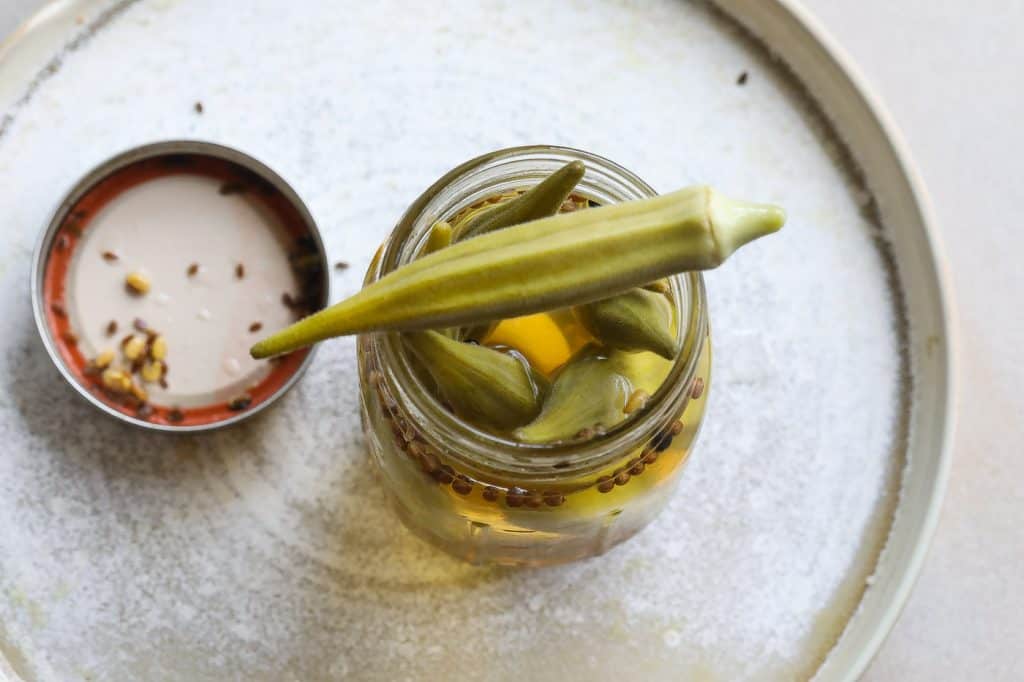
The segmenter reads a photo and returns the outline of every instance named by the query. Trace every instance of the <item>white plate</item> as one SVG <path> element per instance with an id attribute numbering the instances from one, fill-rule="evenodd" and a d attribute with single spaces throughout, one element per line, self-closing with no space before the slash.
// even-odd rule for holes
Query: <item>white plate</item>
<path id="1" fill-rule="evenodd" d="M 885 118 L 821 30 L 789 2 L 721 0 L 719 5 L 771 45 L 793 76 L 728 19 L 699 3 L 429 3 L 220 3 L 98 0 L 56 3 L 0 51 L 0 212 L 7 228 L 0 249 L 0 316 L 7 321 L 0 407 L 0 671 L 29 680 L 248 679 L 730 679 L 850 679 L 862 672 L 906 600 L 934 525 L 949 463 L 951 360 L 945 291 L 921 188 Z M 708 277 L 716 356 L 708 424 L 676 498 L 650 529 L 602 558 L 552 570 L 512 572 L 472 568 L 449 560 L 409 536 L 385 508 L 363 454 L 356 409 L 353 343 L 327 343 L 302 384 L 270 413 L 228 432 L 180 439 L 130 431 L 96 416 L 61 383 L 35 337 L 28 305 L 28 253 L 54 201 L 95 163 L 128 146 L 179 136 L 223 142 L 263 158 L 308 202 L 334 258 L 353 262 L 336 287 L 343 296 L 356 288 L 373 248 L 411 198 L 450 166 L 489 149 L 527 142 L 583 147 L 617 160 L 662 190 L 704 180 L 732 193 L 786 204 L 790 224 Z"/>

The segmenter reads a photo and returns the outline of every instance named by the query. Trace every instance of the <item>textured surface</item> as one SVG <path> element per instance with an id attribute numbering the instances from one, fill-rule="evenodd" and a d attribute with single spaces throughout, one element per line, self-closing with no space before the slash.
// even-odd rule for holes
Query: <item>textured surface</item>
<path id="1" fill-rule="evenodd" d="M 397 679 L 457 673 L 468 679 L 554 679 L 587 671 L 591 678 L 787 679 L 810 671 L 825 652 L 864 585 L 885 526 L 899 458 L 893 443 L 899 414 L 897 334 L 875 232 L 860 216 L 863 193 L 849 187 L 814 116 L 757 51 L 698 3 L 550 7 L 532 2 L 478 8 L 455 2 L 426 11 L 382 4 L 294 12 L 272 1 L 215 5 L 183 0 L 132 5 L 65 61 L 16 114 L 0 144 L 0 208 L 12 228 L 0 251 L 0 313 L 10 322 L 2 366 L 0 506 L 0 644 L 22 674 L 37 679 Z M 675 500 L 654 526 L 608 556 L 568 567 L 524 573 L 458 565 L 410 537 L 381 505 L 382 494 L 365 465 L 356 413 L 353 344 L 347 340 L 327 344 L 301 385 L 275 409 L 242 427 L 210 436 L 176 439 L 134 432 L 97 416 L 61 383 L 36 340 L 24 294 L 28 250 L 59 192 L 98 161 L 127 146 L 169 137 L 199 137 L 234 145 L 266 161 L 293 184 L 319 219 L 331 255 L 354 264 L 337 284 L 340 295 L 354 290 L 373 250 L 407 202 L 442 172 L 470 156 L 501 146 L 545 142 L 583 147 L 617 160 L 663 190 L 698 181 L 787 206 L 792 219 L 784 232 L 708 277 L 717 359 L 707 427 Z M 112 64 L 133 64 L 114 76 Z"/>

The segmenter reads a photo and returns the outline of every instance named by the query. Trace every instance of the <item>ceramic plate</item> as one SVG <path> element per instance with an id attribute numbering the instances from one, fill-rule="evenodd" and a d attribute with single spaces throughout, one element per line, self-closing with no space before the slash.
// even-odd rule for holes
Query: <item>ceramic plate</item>
<path id="1" fill-rule="evenodd" d="M 0 49 L 0 210 L 6 229 L 0 247 L 0 315 L 5 319 L 0 410 L 0 667 L 14 680 L 626 680 L 851 680 L 865 668 L 905 601 L 934 525 L 949 462 L 951 363 L 945 292 L 922 190 L 884 116 L 833 45 L 804 13 L 788 2 L 517 3 L 322 3 L 70 0 L 50 6 Z M 363 449 L 357 409 L 354 343 L 346 339 L 325 344 L 302 382 L 270 411 L 226 431 L 180 437 L 135 431 L 92 411 L 62 382 L 35 334 L 29 300 L 29 254 L 57 200 L 91 167 L 121 150 L 156 140 L 185 138 L 223 143 L 262 159 L 295 188 L 319 223 L 329 255 L 353 264 L 333 282 L 337 297 L 356 291 L 371 255 L 407 204 L 444 171 L 484 151 L 520 144 L 561 144 L 590 150 L 623 164 L 662 191 L 704 181 L 732 194 L 783 204 L 791 217 L 782 233 L 746 250 L 707 278 L 715 354 L 708 420 L 677 495 L 654 525 L 601 558 L 548 570 L 516 571 L 464 566 L 410 536 L 388 510 Z"/>

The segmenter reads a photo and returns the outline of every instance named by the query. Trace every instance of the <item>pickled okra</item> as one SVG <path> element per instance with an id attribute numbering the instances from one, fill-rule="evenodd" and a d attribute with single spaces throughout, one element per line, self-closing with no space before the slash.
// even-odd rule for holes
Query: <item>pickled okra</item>
<path id="1" fill-rule="evenodd" d="M 459 242 L 410 263 L 372 283 L 348 299 L 304 319 L 256 344 L 251 351 L 255 358 L 264 358 L 300 348 L 331 337 L 374 331 L 432 329 L 470 324 L 587 303 L 619 294 L 674 273 L 715 268 L 745 243 L 779 230 L 786 218 L 779 207 L 729 199 L 709 187 L 699 186 L 656 197 L 555 215 L 502 229 Z"/>
<path id="2" fill-rule="evenodd" d="M 584 171 L 582 163 L 573 161 L 526 192 L 501 194 L 433 225 L 416 260 L 383 277 L 345 301 L 297 323 L 253 346 L 254 357 L 267 357 L 334 336 L 372 331 L 399 331 L 421 381 L 456 415 L 474 424 L 525 443 L 546 443 L 591 438 L 606 431 L 643 409 L 668 372 L 679 350 L 676 309 L 668 276 L 684 271 L 716 267 L 741 245 L 781 228 L 785 214 L 777 207 L 727 199 L 708 187 L 693 187 L 660 197 L 595 208 L 574 190 Z"/>

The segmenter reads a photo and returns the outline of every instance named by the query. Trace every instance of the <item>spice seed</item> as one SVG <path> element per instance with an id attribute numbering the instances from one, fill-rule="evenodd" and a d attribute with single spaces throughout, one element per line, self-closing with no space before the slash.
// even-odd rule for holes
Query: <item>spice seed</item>
<path id="1" fill-rule="evenodd" d="M 700 398 L 703 393 L 705 385 L 704 379 L 701 377 L 697 377 L 694 381 L 691 391 L 691 398 L 695 400 Z"/>
<path id="2" fill-rule="evenodd" d="M 736 80 L 737 85 L 743 86 L 747 83 L 748 77 L 748 71 L 744 71 L 739 74 Z"/>
<path id="3" fill-rule="evenodd" d="M 78 341 L 78 337 L 74 333 L 70 331 L 65 331 L 62 335 L 62 339 L 69 345 L 77 345 Z"/>
<path id="4" fill-rule="evenodd" d="M 683 423 L 680 421 L 676 421 L 670 426 L 669 431 L 670 435 L 674 437 L 679 434 L 683 431 L 684 427 Z"/>
<path id="5" fill-rule="evenodd" d="M 554 507 L 562 505 L 565 501 L 565 496 L 560 493 L 552 492 L 546 492 L 544 496 L 543 500 L 546 505 Z"/>
<path id="6" fill-rule="evenodd" d="M 489 502 L 493 502 L 497 500 L 499 496 L 499 492 L 498 488 L 491 486 L 487 486 L 484 490 L 482 494 L 483 498 Z"/>
<path id="7" fill-rule="evenodd" d="M 190 277 L 194 276 L 198 273 L 199 269 L 198 263 L 193 263 L 189 265 L 187 271 L 187 275 Z"/>
<path id="8" fill-rule="evenodd" d="M 140 373 L 143 380 L 148 383 L 154 383 L 159 382 L 162 377 L 163 371 L 162 363 L 158 360 L 154 361 L 146 361 L 143 365 Z"/>
<path id="9" fill-rule="evenodd" d="M 146 347 L 146 337 L 138 335 L 133 335 L 123 347 L 123 351 L 125 358 L 131 361 L 136 361 L 143 357 Z"/>
<path id="10" fill-rule="evenodd" d="M 252 397 L 248 395 L 243 395 L 234 399 L 228 403 L 228 408 L 233 411 L 240 411 L 249 407 L 252 402 Z"/>
<path id="11" fill-rule="evenodd" d="M 650 446 L 646 447 L 642 454 L 641 460 L 645 465 L 649 465 L 655 462 L 659 455 L 658 451 Z"/>
<path id="12" fill-rule="evenodd" d="M 340 271 L 348 269 L 350 267 L 349 263 L 343 261 L 339 261 L 334 264 L 335 269 Z"/>
<path id="13" fill-rule="evenodd" d="M 52 312 L 59 317 L 63 318 L 67 318 L 67 313 L 65 308 L 58 302 L 52 302 L 50 306 Z"/>
<path id="14" fill-rule="evenodd" d="M 159 335 L 154 338 L 150 347 L 149 355 L 153 359 L 158 361 L 165 360 L 167 353 L 167 345 L 165 337 L 161 335 Z"/>
<path id="15" fill-rule="evenodd" d="M 615 485 L 623 486 L 629 482 L 630 478 L 629 472 L 624 471 L 619 473 L 615 476 L 614 481 Z"/>
<path id="16" fill-rule="evenodd" d="M 607 476 L 600 476 L 598 480 L 597 490 L 602 493 L 608 493 L 614 488 L 615 482 L 611 477 Z"/>
<path id="17" fill-rule="evenodd" d="M 542 494 L 538 491 L 534 491 L 529 493 L 525 501 L 527 506 L 531 508 L 536 508 L 540 507 L 543 502 L 543 498 Z"/>
<path id="18" fill-rule="evenodd" d="M 245 269 L 244 264 L 240 263 L 235 266 L 235 274 L 237 279 L 243 279 L 245 275 Z"/>
<path id="19" fill-rule="evenodd" d="M 104 251 L 102 254 L 102 258 L 108 262 L 115 262 L 119 260 L 119 258 L 116 253 L 109 251 Z"/>
<path id="20" fill-rule="evenodd" d="M 644 407 L 649 399 L 649 394 L 642 389 L 636 389 L 630 396 L 623 410 L 625 414 L 630 414 Z"/>
<path id="21" fill-rule="evenodd" d="M 425 473 L 432 474 L 439 469 L 440 465 L 436 456 L 428 450 L 422 456 L 420 461 L 421 466 Z"/>
<path id="22" fill-rule="evenodd" d="M 440 483 L 445 484 L 449 484 L 453 482 L 455 478 L 454 473 L 454 469 L 448 465 L 442 465 L 439 469 L 435 470 L 432 475 Z"/>
<path id="23" fill-rule="evenodd" d="M 139 407 L 137 411 L 137 416 L 142 419 L 147 419 L 153 414 L 153 410 L 152 406 L 147 403 L 142 403 Z"/>
<path id="24" fill-rule="evenodd" d="M 197 114 L 203 114 L 204 110 L 204 106 L 203 106 L 202 102 L 198 101 L 194 103 L 194 109 Z"/>
<path id="25" fill-rule="evenodd" d="M 642 462 L 638 462 L 629 469 L 629 473 L 635 476 L 639 475 L 643 473 L 646 465 Z"/>
<path id="26" fill-rule="evenodd" d="M 473 487 L 472 483 L 461 478 L 456 478 L 451 485 L 453 490 L 457 493 L 463 495 L 467 495 L 471 492 Z"/>
<path id="27" fill-rule="evenodd" d="M 286 307 L 291 308 L 295 307 L 295 301 L 291 295 L 287 292 L 282 294 L 281 299 L 282 302 Z"/>
<path id="28" fill-rule="evenodd" d="M 144 295 L 149 292 L 151 286 L 148 278 L 138 272 L 132 272 L 125 278 L 125 284 L 130 293 L 138 295 Z"/>
<path id="29" fill-rule="evenodd" d="M 252 323 L 249 327 L 249 332 L 254 333 L 259 332 L 263 327 L 262 323 L 257 321 Z"/>
<path id="30" fill-rule="evenodd" d="M 65 251 L 68 245 L 68 240 L 66 236 L 62 234 L 58 236 L 55 245 L 55 249 L 59 252 Z"/>
<path id="31" fill-rule="evenodd" d="M 113 351 L 109 350 L 102 351 L 93 361 L 92 364 L 95 368 L 102 370 L 110 366 L 114 359 L 115 355 Z"/>
<path id="32" fill-rule="evenodd" d="M 117 321 L 112 320 L 107 324 L 105 332 L 108 337 L 115 335 L 118 329 Z"/>
<path id="33" fill-rule="evenodd" d="M 176 407 L 171 409 L 168 413 L 167 417 L 169 421 L 175 423 L 183 421 L 185 417 L 184 413 L 180 409 Z"/>

